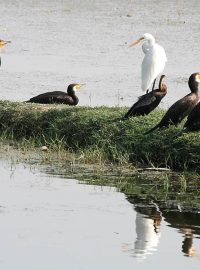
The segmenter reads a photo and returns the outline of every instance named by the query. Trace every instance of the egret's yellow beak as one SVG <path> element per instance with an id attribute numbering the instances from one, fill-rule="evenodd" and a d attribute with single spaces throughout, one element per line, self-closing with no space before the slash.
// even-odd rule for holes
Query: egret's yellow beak
<path id="1" fill-rule="evenodd" d="M 136 45 L 142 41 L 143 39 L 144 41 L 144 37 L 141 37 L 141 38 L 131 44 L 129 47 L 130 48 Z"/>
<path id="2" fill-rule="evenodd" d="M 8 41 L 0 40 L 0 48 L 4 47 L 6 44 L 11 43 L 11 41 Z"/>

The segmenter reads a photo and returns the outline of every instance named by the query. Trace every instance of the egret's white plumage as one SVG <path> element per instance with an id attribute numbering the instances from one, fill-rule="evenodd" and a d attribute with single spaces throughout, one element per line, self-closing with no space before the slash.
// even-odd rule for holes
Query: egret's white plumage
<path id="1" fill-rule="evenodd" d="M 155 39 L 151 34 L 147 33 L 142 36 L 142 37 L 128 47 L 131 47 L 143 41 L 142 49 L 145 55 L 143 60 L 142 65 L 141 75 L 142 83 L 141 87 L 143 91 L 147 91 L 158 76 L 164 69 L 167 59 L 166 54 L 164 48 L 155 42 Z"/>

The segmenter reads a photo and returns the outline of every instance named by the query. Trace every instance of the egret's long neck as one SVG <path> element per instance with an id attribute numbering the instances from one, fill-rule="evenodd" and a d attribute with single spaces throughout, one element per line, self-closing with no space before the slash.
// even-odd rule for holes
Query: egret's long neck
<path id="1" fill-rule="evenodd" d="M 150 46 L 153 46 L 155 43 L 155 39 L 152 35 L 152 37 L 150 37 L 146 40 Z"/>
<path id="2" fill-rule="evenodd" d="M 142 45 L 142 49 L 145 55 L 149 50 L 150 44 L 149 46 L 148 42 L 144 42 Z"/>
<path id="3" fill-rule="evenodd" d="M 153 38 L 149 38 L 145 40 L 142 46 L 142 49 L 144 53 L 145 55 L 149 50 L 155 43 L 155 39 L 152 37 Z"/>

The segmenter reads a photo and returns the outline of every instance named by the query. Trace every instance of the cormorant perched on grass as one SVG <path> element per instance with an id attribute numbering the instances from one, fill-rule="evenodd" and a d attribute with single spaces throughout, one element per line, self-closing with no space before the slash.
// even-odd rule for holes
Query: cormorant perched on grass
<path id="1" fill-rule="evenodd" d="M 145 133 L 146 134 L 150 133 L 158 128 L 164 127 L 168 127 L 170 124 L 177 125 L 190 113 L 199 101 L 200 96 L 199 89 L 200 77 L 200 73 L 195 73 L 190 76 L 188 83 L 191 93 L 187 95 L 173 104 L 168 110 L 159 123 L 154 127 Z"/>
<path id="2" fill-rule="evenodd" d="M 46 104 L 51 104 L 55 103 L 71 105 L 74 106 L 78 104 L 79 100 L 78 98 L 75 94 L 76 91 L 80 90 L 81 84 L 70 84 L 67 89 L 67 92 L 59 91 L 57 91 L 47 92 L 36 96 L 27 101 L 28 102 Z"/>
<path id="3" fill-rule="evenodd" d="M 142 115 L 146 115 L 148 114 L 156 108 L 159 104 L 164 96 L 166 95 L 167 91 L 167 87 L 164 83 L 163 81 L 165 77 L 165 75 L 162 75 L 160 79 L 159 85 L 159 89 L 152 90 L 152 91 L 139 97 L 138 101 L 133 105 L 125 115 L 123 118 L 124 119 L 128 119 L 129 117 Z"/>

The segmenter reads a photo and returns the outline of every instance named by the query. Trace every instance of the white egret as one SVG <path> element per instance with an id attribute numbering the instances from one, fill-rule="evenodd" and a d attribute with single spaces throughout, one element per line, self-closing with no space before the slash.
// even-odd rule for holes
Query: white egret
<path id="1" fill-rule="evenodd" d="M 141 87 L 143 91 L 148 91 L 153 82 L 153 86 L 154 88 L 155 81 L 159 74 L 161 74 L 164 69 L 167 59 L 166 54 L 164 48 L 155 42 L 155 39 L 151 34 L 147 33 L 140 38 L 129 46 L 129 48 L 141 42 L 144 42 L 142 46 L 142 49 L 145 55 L 145 56 L 142 63 L 142 68 L 141 73 L 142 83 Z"/>

